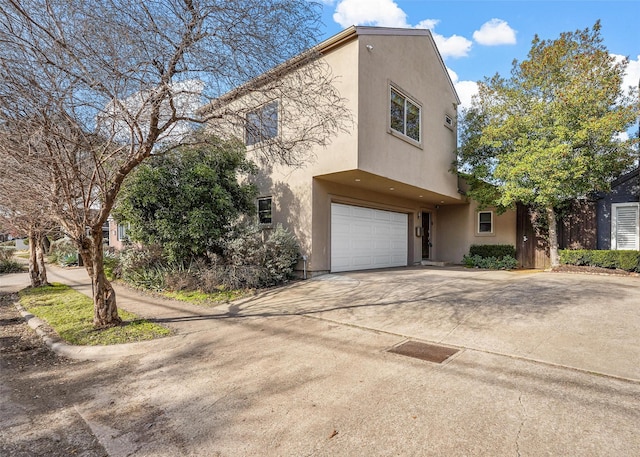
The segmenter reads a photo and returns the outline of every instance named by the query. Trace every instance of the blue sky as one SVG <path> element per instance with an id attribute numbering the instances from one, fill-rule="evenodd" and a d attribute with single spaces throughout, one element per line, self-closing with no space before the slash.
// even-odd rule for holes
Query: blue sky
<path id="1" fill-rule="evenodd" d="M 323 4 L 323 40 L 351 25 L 366 25 L 396 27 L 418 27 L 431 29 L 464 106 L 468 103 L 476 87 L 475 82 L 496 73 L 508 77 L 513 59 L 525 60 L 535 34 L 542 39 L 555 39 L 563 32 L 592 27 L 599 18 L 602 26 L 601 35 L 610 53 L 631 58 L 625 83 L 636 87 L 640 78 L 640 0 L 620 0 L 616 1 L 584 0 L 543 1 L 527 0 L 478 1 L 466 0 L 320 0 Z"/>

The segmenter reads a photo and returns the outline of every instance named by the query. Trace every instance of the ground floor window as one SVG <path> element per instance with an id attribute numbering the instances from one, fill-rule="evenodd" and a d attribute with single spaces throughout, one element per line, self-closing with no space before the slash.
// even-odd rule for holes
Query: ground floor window
<path id="1" fill-rule="evenodd" d="M 492 234 L 494 230 L 493 225 L 493 211 L 478 211 L 478 217 L 477 232 L 480 234 Z"/>
<path id="2" fill-rule="evenodd" d="M 128 228 L 126 224 L 118 224 L 117 227 L 117 239 L 120 241 L 124 241 L 128 240 L 127 231 Z"/>
<path id="3" fill-rule="evenodd" d="M 267 225 L 272 223 L 272 197 L 263 197 L 258 199 L 258 219 L 259 223 Z"/>
<path id="4" fill-rule="evenodd" d="M 640 213 L 640 203 L 631 202 L 625 203 L 612 204 L 612 223 L 611 246 L 612 250 L 640 250 L 640 235 L 639 231 Z"/>

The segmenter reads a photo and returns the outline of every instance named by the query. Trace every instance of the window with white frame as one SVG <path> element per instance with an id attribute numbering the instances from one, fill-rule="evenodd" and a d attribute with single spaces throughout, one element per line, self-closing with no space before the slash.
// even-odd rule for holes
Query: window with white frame
<path id="1" fill-rule="evenodd" d="M 392 131 L 399 133 L 419 143 L 421 140 L 421 108 L 420 104 L 404 94 L 396 88 L 392 86 L 390 89 L 390 127 Z"/>
<path id="2" fill-rule="evenodd" d="M 272 223 L 272 197 L 263 197 L 258 199 L 258 220 L 260 224 L 268 225 Z"/>
<path id="3" fill-rule="evenodd" d="M 640 204 L 635 202 L 624 203 L 612 204 L 612 218 L 611 249 L 616 250 L 640 250 Z"/>
<path id="4" fill-rule="evenodd" d="M 278 136 L 278 102 L 274 101 L 266 104 L 257 109 L 246 114 L 245 131 L 245 141 L 247 146 L 251 146 L 274 137 Z"/>
<path id="5" fill-rule="evenodd" d="M 117 227 L 117 240 L 120 241 L 124 241 L 128 240 L 127 230 L 128 228 L 128 224 L 118 224 Z"/>
<path id="6" fill-rule="evenodd" d="M 492 234 L 494 229 L 493 224 L 493 211 L 478 211 L 478 217 L 477 232 L 480 234 Z"/>

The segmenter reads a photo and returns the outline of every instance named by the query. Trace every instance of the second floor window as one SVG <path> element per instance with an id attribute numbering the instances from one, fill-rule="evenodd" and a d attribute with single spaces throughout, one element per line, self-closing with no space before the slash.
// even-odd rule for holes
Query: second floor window
<path id="1" fill-rule="evenodd" d="M 401 134 L 417 142 L 421 142 L 421 134 L 420 130 L 421 120 L 421 109 L 420 105 L 396 89 L 391 86 L 390 93 L 390 126 L 392 130 Z"/>
<path id="2" fill-rule="evenodd" d="M 268 139 L 276 137 L 278 133 L 278 102 L 276 101 L 264 105 L 257 109 L 246 114 L 246 146 L 254 145 Z"/>

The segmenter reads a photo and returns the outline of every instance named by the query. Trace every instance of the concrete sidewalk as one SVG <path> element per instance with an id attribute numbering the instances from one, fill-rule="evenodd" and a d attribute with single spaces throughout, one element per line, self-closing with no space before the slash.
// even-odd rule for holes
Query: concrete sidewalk
<path id="1" fill-rule="evenodd" d="M 119 306 L 145 317 L 157 318 L 176 330 L 178 336 L 152 341 L 149 346 L 94 363 L 84 363 L 64 375 L 65 386 L 73 393 L 90 380 L 92 388 L 74 400 L 74 407 L 111 456 L 343 456 L 542 455 L 609 456 L 640 455 L 640 384 L 638 380 L 638 278 L 497 272 L 457 269 L 410 268 L 334 275 L 298 283 L 210 309 L 158 298 L 117 287 Z M 461 349 L 444 363 L 433 363 L 388 352 L 410 338 Z M 91 291 L 83 271 L 50 269 L 50 280 L 64 282 L 83 291 Z"/>

